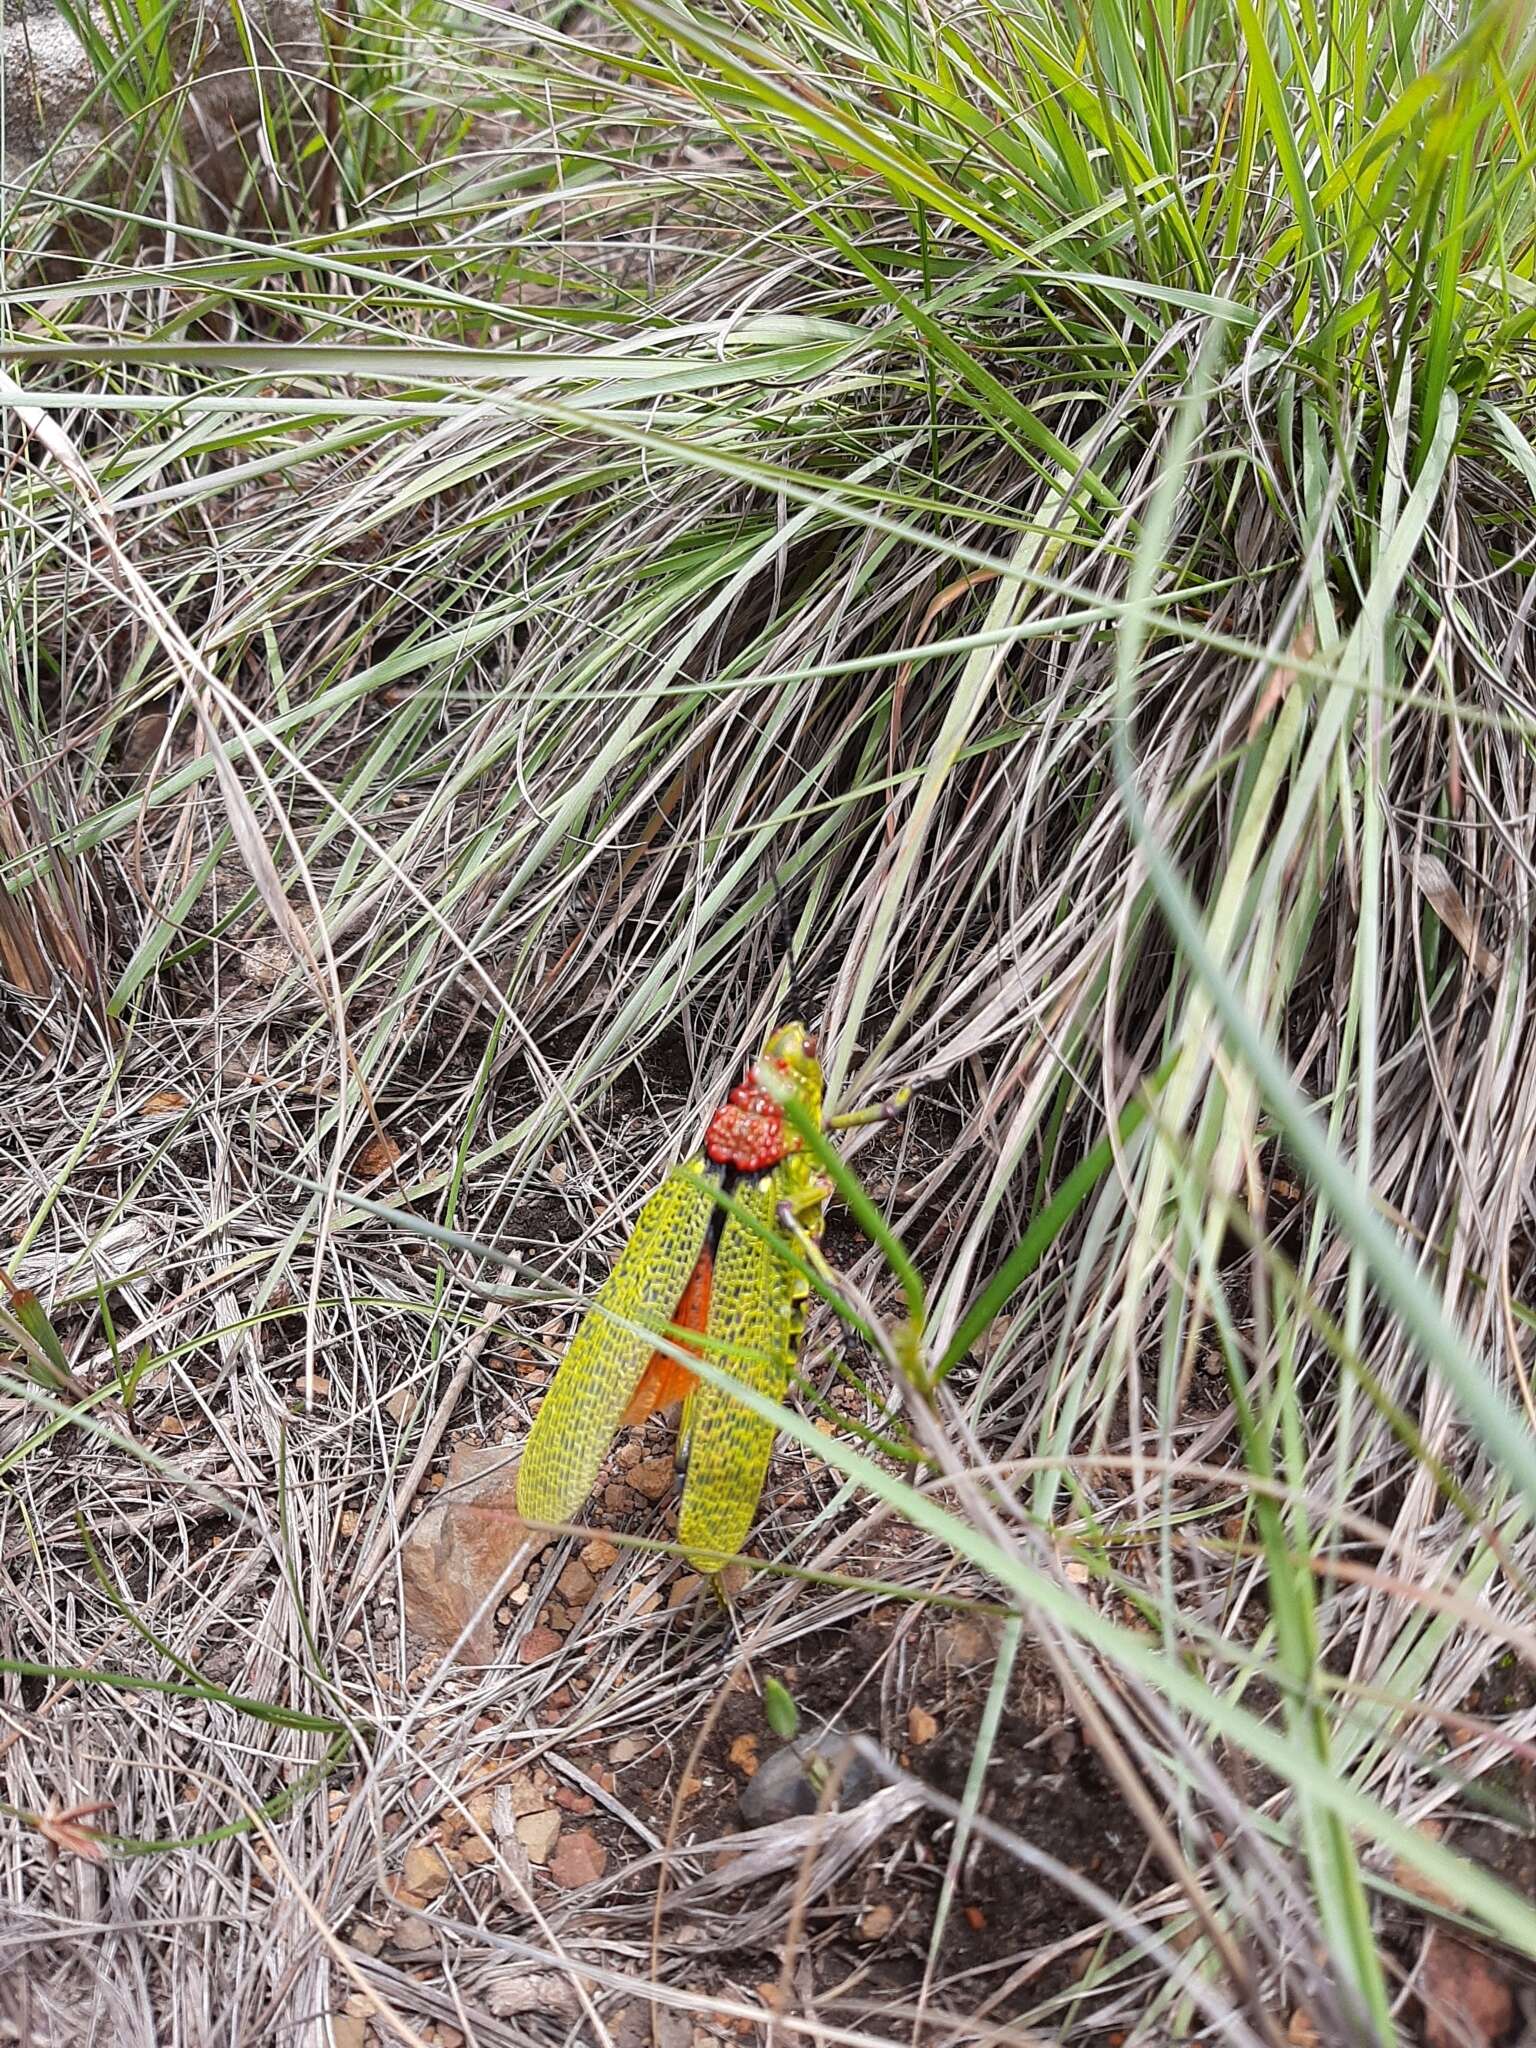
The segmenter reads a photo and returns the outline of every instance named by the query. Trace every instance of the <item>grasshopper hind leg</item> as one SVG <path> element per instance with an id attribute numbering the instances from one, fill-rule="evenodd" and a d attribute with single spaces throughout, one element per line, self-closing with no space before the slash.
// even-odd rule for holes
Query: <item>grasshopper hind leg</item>
<path id="1" fill-rule="evenodd" d="M 691 1453 L 697 1389 L 698 1383 L 697 1379 L 684 1399 L 680 1417 L 675 1453 L 675 1466 L 680 1475 L 686 1473 Z"/>

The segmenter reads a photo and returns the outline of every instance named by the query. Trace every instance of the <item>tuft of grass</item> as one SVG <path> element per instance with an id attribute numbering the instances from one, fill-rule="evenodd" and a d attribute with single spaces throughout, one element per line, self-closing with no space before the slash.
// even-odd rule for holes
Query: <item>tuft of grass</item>
<path id="1" fill-rule="evenodd" d="M 1531 1910 L 1444 1827 L 1506 1801 L 1527 1737 L 1532 1490 L 1529 961 L 1536 236 L 1530 21 L 1520 8 L 1377 0 L 982 3 L 957 16 L 868 0 L 538 8 L 348 0 L 311 69 L 277 58 L 253 9 L 209 60 L 255 81 L 230 132 L 195 114 L 184 12 L 67 8 L 97 71 L 87 155 L 66 134 L 0 201 L 8 267 L 0 302 L 0 1049 L 13 1135 L 0 1204 L 25 1317 L 0 1416 L 0 1553 L 17 1595 L 0 1628 L 0 1801 L 17 1821 L 2 1957 L 61 2031 L 100 2011 L 123 2042 L 293 2024 L 361 1988 L 402 2027 L 495 2020 L 484 1973 L 514 1954 L 594 2037 L 629 1997 L 687 2007 L 705 1944 L 773 1942 L 780 1980 L 875 1823 L 827 1815 L 819 1851 L 766 1850 L 750 1905 L 671 1847 L 650 1972 L 633 1962 L 632 1897 L 667 1829 L 620 1801 L 621 1854 L 593 1895 L 552 1899 L 492 1840 L 501 1893 L 465 1866 L 439 1918 L 439 1984 L 377 1954 L 401 1857 L 499 1771 L 590 1769 L 620 1735 L 688 1744 L 731 1678 L 899 1598 L 924 1626 L 955 1601 L 1010 1616 L 960 1800 L 907 1782 L 876 1815 L 941 1843 L 940 1916 L 909 1988 L 822 1977 L 804 2030 L 1176 2040 L 1392 2042 L 1406 2029 L 1420 1899 L 1530 1958 Z M 399 1545 L 432 1429 L 516 1441 L 549 1361 L 638 1200 L 790 997 L 814 1011 L 839 1103 L 916 1090 L 909 1126 L 849 1141 L 846 1300 L 874 1337 L 872 1368 L 821 1311 L 806 1366 L 841 1435 L 784 1412 L 786 1485 L 769 1498 L 734 1640 L 645 1606 L 654 1553 L 630 1549 L 549 1661 L 521 1662 L 535 1598 L 488 1669 L 421 1668 L 402 1634 Z M 1025 1664 L 1080 1724 L 1149 1854 L 1113 1896 L 988 1817 L 988 1789 L 1036 1766 L 1007 1745 Z M 952 1961 L 953 1903 L 979 1844 L 1071 1895 L 1085 1968 Z M 54 1866 L 41 1818 L 104 1802 L 104 1858 Z M 82 1912 L 133 1933 L 106 1963 L 59 1938 Z"/>

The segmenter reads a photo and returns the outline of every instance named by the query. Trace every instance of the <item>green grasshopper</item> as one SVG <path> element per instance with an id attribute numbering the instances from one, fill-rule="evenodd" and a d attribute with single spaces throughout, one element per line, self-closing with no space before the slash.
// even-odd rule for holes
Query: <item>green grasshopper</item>
<path id="1" fill-rule="evenodd" d="M 776 1434 L 771 1423 L 656 1344 L 658 1336 L 702 1356 L 706 1347 L 686 1344 L 690 1332 L 707 1339 L 710 1362 L 772 1401 L 783 1401 L 802 1342 L 810 1283 L 787 1247 L 814 1252 L 831 1189 L 784 1112 L 785 1097 L 797 1104 L 816 1130 L 844 1128 L 894 1115 L 899 1105 L 823 1119 L 823 1078 L 814 1039 L 799 1022 L 772 1032 L 758 1059 L 710 1120 L 701 1151 L 646 1200 L 622 1253 L 576 1331 L 528 1436 L 519 1471 L 518 1508 L 527 1521 L 570 1522 L 587 1500 L 615 1431 L 681 1399 L 680 1457 L 687 1466 L 678 1532 L 683 1550 L 694 1567 L 711 1575 L 742 1548 L 757 1508 Z"/>

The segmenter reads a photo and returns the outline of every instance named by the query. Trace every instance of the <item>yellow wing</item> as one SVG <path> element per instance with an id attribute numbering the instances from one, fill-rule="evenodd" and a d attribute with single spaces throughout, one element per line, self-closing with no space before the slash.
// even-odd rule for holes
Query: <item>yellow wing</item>
<path id="1" fill-rule="evenodd" d="M 730 1350 L 708 1352 L 708 1361 L 773 1400 L 783 1401 L 802 1332 L 808 1284 L 801 1272 L 732 1215 L 726 1221 L 715 1258 L 707 1334 Z M 775 1438 L 775 1427 L 729 1395 L 700 1379 L 691 1396 L 686 1421 L 689 1454 L 678 1535 L 691 1564 L 708 1574 L 718 1571 L 727 1557 L 741 1551 L 755 1515 Z M 824 1194 L 802 1157 L 794 1155 L 754 1184 L 737 1185 L 733 1196 L 769 1229 L 776 1229 L 778 1202 L 789 1197 L 811 1233 L 819 1232 Z"/>
<path id="2" fill-rule="evenodd" d="M 655 1348 L 656 1338 L 670 1324 L 707 1237 L 715 1206 L 706 1167 L 696 1160 L 658 1188 L 641 1209 L 629 1241 L 575 1333 L 526 1440 L 518 1477 L 518 1511 L 535 1522 L 569 1521 L 587 1499 L 609 1445 Z"/>

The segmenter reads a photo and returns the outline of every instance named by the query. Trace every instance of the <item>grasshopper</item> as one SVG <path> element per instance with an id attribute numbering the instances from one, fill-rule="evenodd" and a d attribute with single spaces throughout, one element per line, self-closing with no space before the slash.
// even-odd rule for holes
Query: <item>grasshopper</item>
<path id="1" fill-rule="evenodd" d="M 700 1151 L 645 1200 L 627 1244 L 578 1327 L 529 1433 L 518 1475 L 518 1509 L 527 1521 L 569 1522 L 586 1501 L 616 1430 L 682 1400 L 678 1461 L 686 1466 L 678 1536 L 690 1564 L 712 1576 L 743 1546 L 757 1508 L 774 1442 L 773 1426 L 729 1393 L 696 1375 L 674 1350 L 705 1354 L 706 1346 L 687 1343 L 690 1333 L 705 1338 L 710 1362 L 774 1401 L 783 1401 L 802 1342 L 810 1281 L 787 1247 L 814 1254 L 831 1188 L 785 1114 L 784 1098 L 796 1101 L 816 1129 L 838 1129 L 898 1114 L 899 1104 L 825 1120 L 817 1043 L 802 1023 L 788 1023 L 770 1034 L 759 1056 L 711 1119 Z"/>

